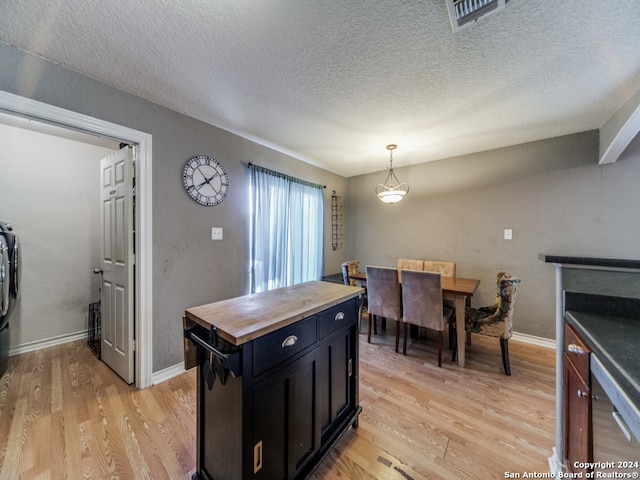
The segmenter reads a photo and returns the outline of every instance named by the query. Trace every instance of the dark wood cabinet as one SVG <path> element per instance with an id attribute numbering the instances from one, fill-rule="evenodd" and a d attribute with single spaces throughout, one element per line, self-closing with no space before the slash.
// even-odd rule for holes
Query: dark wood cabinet
<path id="1" fill-rule="evenodd" d="M 316 426 L 316 404 L 314 400 L 317 388 L 317 365 L 316 358 L 317 350 L 313 350 L 297 360 L 255 384 L 253 391 L 253 412 L 252 416 L 253 438 L 253 478 L 266 480 L 277 479 L 293 479 L 319 449 L 320 441 Z"/>
<path id="2" fill-rule="evenodd" d="M 352 298 L 341 303 L 236 347 L 227 345 L 219 338 L 216 343 L 232 356 L 240 356 L 241 374 L 229 374 L 222 382 L 219 374 L 211 387 L 207 377 L 210 362 L 218 362 L 201 343 L 198 349 L 198 382 L 197 469 L 193 479 L 208 480 L 242 479 L 287 480 L 305 478 L 345 430 L 356 425 L 360 408 L 358 404 L 358 364 L 357 321 L 360 298 Z M 191 328 L 204 341 L 208 332 L 202 326 L 192 324 Z"/>
<path id="3" fill-rule="evenodd" d="M 317 400 L 321 434 L 321 443 L 326 444 L 340 430 L 344 422 L 348 420 L 352 413 L 357 408 L 358 388 L 357 322 L 349 322 L 348 326 L 339 329 L 321 340 L 321 345 L 318 351 L 318 374 L 319 384 Z M 348 308 L 355 308 L 352 304 Z M 349 316 L 356 314 L 351 312 Z"/>
<path id="4" fill-rule="evenodd" d="M 565 328 L 563 362 L 563 373 L 564 385 L 563 389 L 564 401 L 564 441 L 565 467 L 570 472 L 584 476 L 589 470 L 575 467 L 593 462 L 591 409 L 592 405 L 589 368 L 589 356 L 590 352 L 588 346 L 571 326 L 566 323 Z"/>

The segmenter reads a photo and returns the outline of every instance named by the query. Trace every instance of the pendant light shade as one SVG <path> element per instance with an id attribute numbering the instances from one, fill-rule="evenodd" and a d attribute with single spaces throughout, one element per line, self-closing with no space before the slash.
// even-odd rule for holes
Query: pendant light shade
<path id="1" fill-rule="evenodd" d="M 393 161 L 393 150 L 397 148 L 396 144 L 391 144 L 386 147 L 390 152 L 390 165 L 388 169 L 388 174 L 384 183 L 377 186 L 375 190 L 378 197 L 383 203 L 396 203 L 402 200 L 409 190 L 409 186 L 405 183 L 400 183 L 397 178 L 394 172 Z"/>

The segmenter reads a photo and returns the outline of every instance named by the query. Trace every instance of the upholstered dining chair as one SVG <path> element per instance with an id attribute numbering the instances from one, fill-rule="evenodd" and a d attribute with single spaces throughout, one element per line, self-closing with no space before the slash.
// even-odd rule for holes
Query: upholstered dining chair
<path id="1" fill-rule="evenodd" d="M 398 352 L 399 342 L 400 323 L 402 320 L 402 308 L 400 288 L 398 280 L 398 273 L 396 269 L 384 267 L 366 266 L 369 326 L 368 337 L 368 342 L 371 343 L 371 333 L 377 316 L 396 322 L 395 343 L 395 351 Z"/>
<path id="2" fill-rule="evenodd" d="M 437 272 L 441 273 L 443 276 L 454 277 L 456 276 L 456 262 L 424 260 L 424 271 Z M 452 350 L 454 346 L 454 341 L 455 337 L 454 332 L 454 326 L 453 322 L 449 322 L 449 349 Z M 455 312 L 455 302 L 452 300 L 444 300 L 444 306 L 451 309 Z"/>
<path id="3" fill-rule="evenodd" d="M 456 262 L 441 261 L 437 261 L 425 260 L 423 269 L 424 271 L 437 272 L 442 274 L 443 276 L 454 277 L 456 276 Z"/>
<path id="4" fill-rule="evenodd" d="M 408 259 L 398 259 L 397 261 L 398 281 L 401 282 L 401 270 L 409 270 L 424 271 L 424 260 Z"/>
<path id="5" fill-rule="evenodd" d="M 465 315 L 465 328 L 467 332 L 499 338 L 501 348 L 504 371 L 507 376 L 511 375 L 508 348 L 508 341 L 512 334 L 512 325 L 515 302 L 521 279 L 509 273 L 499 272 L 497 276 L 497 294 L 495 304 L 486 307 L 476 308 L 466 308 Z"/>
<path id="6" fill-rule="evenodd" d="M 363 288 L 366 290 L 362 296 L 362 302 L 361 306 L 364 311 L 368 311 L 368 296 L 367 291 L 366 284 L 358 281 L 354 279 L 350 279 L 349 276 L 360 272 L 360 260 L 353 260 L 342 263 L 341 266 L 344 284 L 348 286 L 358 286 Z"/>
<path id="7" fill-rule="evenodd" d="M 359 272 L 360 264 L 360 260 L 353 260 L 345 262 L 341 264 L 343 279 L 345 285 L 356 286 L 356 280 L 352 279 L 349 279 L 349 276 L 355 274 Z"/>
<path id="8" fill-rule="evenodd" d="M 404 333 L 403 354 L 406 355 L 407 339 L 407 325 L 410 324 L 438 331 L 438 367 L 441 367 L 442 359 L 442 337 L 445 326 L 452 320 L 453 310 L 444 306 L 443 301 L 441 273 L 433 272 L 405 270 L 402 273 L 402 293 Z"/>

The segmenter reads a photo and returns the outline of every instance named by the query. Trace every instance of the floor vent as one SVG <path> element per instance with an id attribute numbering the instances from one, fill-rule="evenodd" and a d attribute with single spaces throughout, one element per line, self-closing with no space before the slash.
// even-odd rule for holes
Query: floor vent
<path id="1" fill-rule="evenodd" d="M 481 17 L 501 11 L 505 6 L 505 0 L 446 0 L 453 31 L 456 32 L 463 28 L 473 25 Z"/>

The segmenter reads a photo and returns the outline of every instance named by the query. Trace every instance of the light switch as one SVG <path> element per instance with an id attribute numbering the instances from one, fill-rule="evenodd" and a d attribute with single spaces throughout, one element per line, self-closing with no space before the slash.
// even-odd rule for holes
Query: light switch
<path id="1" fill-rule="evenodd" d="M 512 229 L 504 229 L 504 239 L 506 240 L 510 240 L 513 238 L 512 235 Z"/>
<path id="2" fill-rule="evenodd" d="M 214 240 L 222 240 L 223 238 L 223 228 L 221 227 L 212 227 L 211 230 L 211 239 Z"/>

